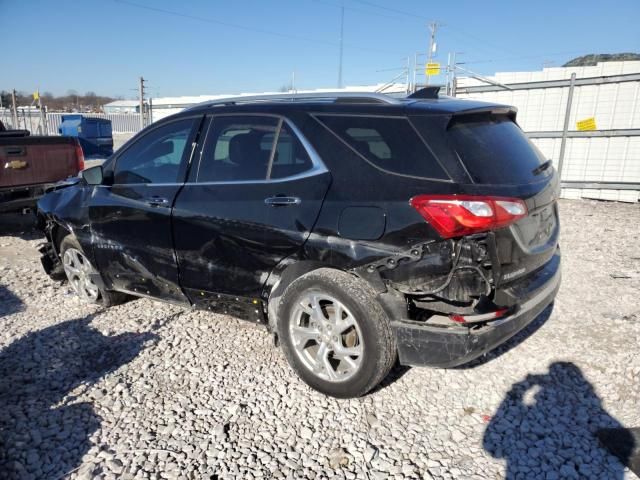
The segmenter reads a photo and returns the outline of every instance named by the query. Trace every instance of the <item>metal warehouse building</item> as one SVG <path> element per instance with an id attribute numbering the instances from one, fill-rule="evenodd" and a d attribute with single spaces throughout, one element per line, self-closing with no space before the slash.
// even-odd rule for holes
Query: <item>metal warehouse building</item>
<path id="1" fill-rule="evenodd" d="M 549 68 L 533 72 L 502 72 L 488 78 L 504 86 L 487 84 L 473 78 L 458 78 L 456 96 L 513 105 L 518 108 L 518 123 L 548 158 L 552 158 L 557 168 L 561 167 L 563 186 L 563 196 L 569 198 L 591 198 L 637 202 L 640 194 L 640 61 L 598 63 L 594 66 Z M 565 130 L 565 118 L 569 102 L 568 122 Z M 565 141 L 564 156 L 562 152 L 563 137 Z M 575 72 L 575 80 L 570 79 Z M 579 122 L 583 130 L 578 129 Z"/>

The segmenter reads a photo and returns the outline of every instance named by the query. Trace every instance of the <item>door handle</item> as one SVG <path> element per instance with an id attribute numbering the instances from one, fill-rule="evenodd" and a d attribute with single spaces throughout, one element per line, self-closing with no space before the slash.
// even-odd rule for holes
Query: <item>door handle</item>
<path id="1" fill-rule="evenodd" d="M 157 196 L 153 196 L 151 197 L 146 199 L 147 204 L 153 207 L 167 206 L 169 205 L 169 201 L 168 199 Z"/>
<path id="2" fill-rule="evenodd" d="M 272 197 L 267 197 L 264 201 L 266 205 L 276 207 L 280 206 L 284 206 L 297 205 L 301 203 L 301 199 L 299 197 L 281 196 L 276 196 Z"/>
<path id="3" fill-rule="evenodd" d="M 26 151 L 26 147 L 6 147 L 5 150 L 5 154 L 8 156 L 21 156 L 25 155 Z"/>

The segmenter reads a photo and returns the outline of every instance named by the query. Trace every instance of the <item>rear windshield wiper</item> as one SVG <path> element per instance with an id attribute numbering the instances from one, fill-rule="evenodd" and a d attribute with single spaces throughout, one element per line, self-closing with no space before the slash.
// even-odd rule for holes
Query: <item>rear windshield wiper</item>
<path id="1" fill-rule="evenodd" d="M 533 175 L 537 175 L 541 173 L 546 170 L 546 169 L 552 165 L 552 160 L 550 159 L 541 164 L 537 167 L 532 170 Z"/>

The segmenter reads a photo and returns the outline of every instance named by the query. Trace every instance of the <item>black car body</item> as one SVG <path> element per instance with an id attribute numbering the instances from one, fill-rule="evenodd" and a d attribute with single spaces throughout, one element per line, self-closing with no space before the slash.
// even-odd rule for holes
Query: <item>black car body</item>
<path id="1" fill-rule="evenodd" d="M 278 321 L 287 289 L 303 276 L 329 269 L 346 274 L 345 282 L 355 281 L 382 313 L 360 314 L 365 317 L 383 315 L 391 333 L 388 344 L 402 364 L 448 367 L 465 363 L 504 342 L 528 324 L 552 302 L 560 284 L 559 222 L 556 202 L 559 192 L 558 175 L 516 125 L 513 107 L 447 98 L 392 98 L 369 94 L 327 95 L 315 98 L 236 99 L 197 106 L 147 127 L 105 162 L 100 171 L 87 170 L 86 180 L 48 194 L 39 203 L 39 216 L 49 242 L 43 250 L 43 266 L 50 275 L 61 278 L 60 252 L 62 239 L 71 236 L 92 266 L 91 279 L 103 294 L 112 291 L 194 306 L 266 324 L 278 337 L 283 335 Z M 362 395 L 372 381 L 353 390 L 332 389 L 305 379 L 316 388 L 336 396 Z"/>

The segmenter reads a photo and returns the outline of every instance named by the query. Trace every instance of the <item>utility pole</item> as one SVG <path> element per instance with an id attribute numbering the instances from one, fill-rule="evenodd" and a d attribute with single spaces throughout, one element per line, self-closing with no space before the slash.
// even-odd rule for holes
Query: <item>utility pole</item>
<path id="1" fill-rule="evenodd" d="M 410 78 L 411 60 L 409 56 L 406 59 L 406 94 L 408 95 L 412 93 L 411 86 L 411 76 Z"/>
<path id="2" fill-rule="evenodd" d="M 429 23 L 430 32 L 431 31 L 429 44 L 429 48 L 427 54 L 427 65 L 425 65 L 425 70 L 427 66 L 432 61 L 433 52 L 436 46 L 435 40 L 436 34 L 437 29 L 439 25 L 436 21 Z M 426 84 L 429 85 L 430 81 L 429 75 L 425 75 L 426 77 Z"/>
<path id="3" fill-rule="evenodd" d="M 144 129 L 145 125 L 144 118 L 144 99 L 145 89 L 144 85 L 145 79 L 141 76 L 139 79 L 139 98 L 140 104 L 139 108 L 140 118 L 140 130 Z"/>
<path id="4" fill-rule="evenodd" d="M 14 88 L 12 91 L 12 111 L 13 115 L 14 129 L 18 129 L 18 117 L 17 113 L 16 96 L 16 91 Z"/>
<path id="5" fill-rule="evenodd" d="M 449 52 L 447 57 L 447 61 L 446 80 L 445 89 L 446 95 L 450 95 L 451 79 L 451 72 L 452 68 L 451 61 L 451 53 Z"/>
<path id="6" fill-rule="evenodd" d="M 344 3 L 341 7 L 341 20 L 340 29 L 339 52 L 339 57 L 338 80 L 338 89 L 342 88 L 342 81 L 343 59 L 343 47 L 344 25 L 344 14 L 345 10 Z"/>
<path id="7" fill-rule="evenodd" d="M 458 68 L 457 55 L 461 55 L 465 53 L 461 51 L 454 51 L 451 56 L 451 76 L 449 80 L 450 84 L 450 94 L 452 97 L 456 97 L 457 81 L 457 70 Z M 463 62 L 459 63 L 463 65 Z"/>
<path id="8" fill-rule="evenodd" d="M 571 75 L 565 114 L 564 122 L 557 168 L 559 180 L 563 179 L 562 178 L 562 170 L 565 154 L 566 144 L 568 133 L 570 116 L 572 107 L 573 96 L 575 87 L 576 78 L 576 74 L 574 71 Z"/>

